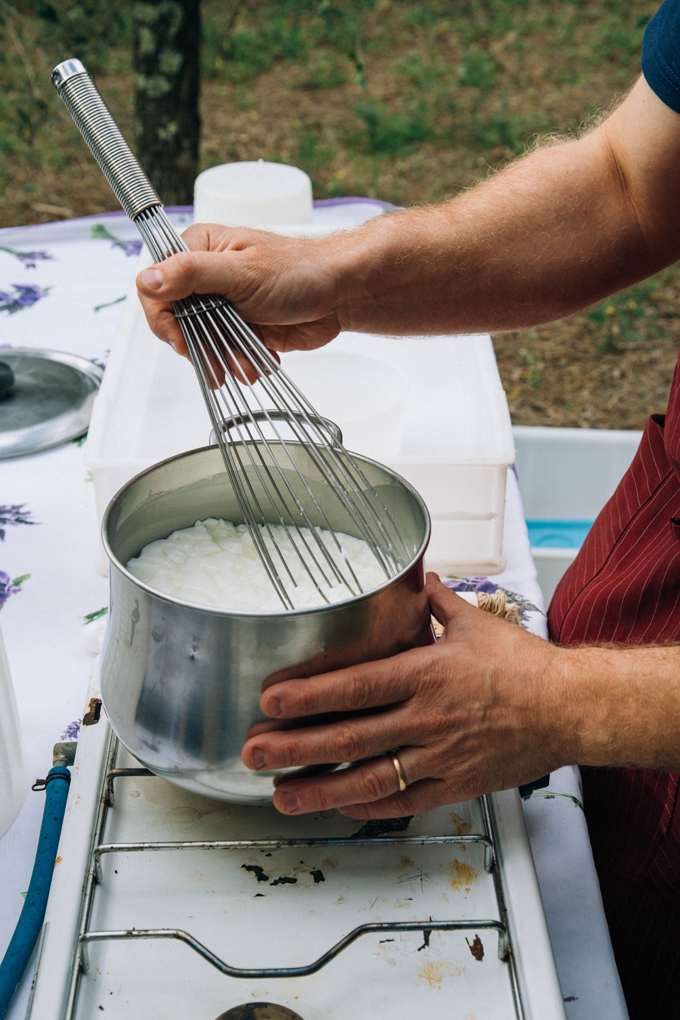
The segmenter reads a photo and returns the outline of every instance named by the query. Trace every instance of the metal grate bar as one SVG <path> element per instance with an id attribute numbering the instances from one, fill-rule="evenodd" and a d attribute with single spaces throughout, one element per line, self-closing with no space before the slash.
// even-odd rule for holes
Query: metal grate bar
<path id="1" fill-rule="evenodd" d="M 85 972 L 89 967 L 87 944 L 97 941 L 120 941 L 166 939 L 182 941 L 223 974 L 237 979 L 273 979 L 306 977 L 318 972 L 361 936 L 378 933 L 450 931 L 466 931 L 493 930 L 498 933 L 498 957 L 504 963 L 509 955 L 508 933 L 505 925 L 495 920 L 452 920 L 448 921 L 407 922 L 382 922 L 368 923 L 355 928 L 312 963 L 304 966 L 281 968 L 241 968 L 230 966 L 187 932 L 177 929 L 136 929 L 116 931 L 94 931 L 83 934 L 79 940 L 80 965 Z"/>
<path id="2" fill-rule="evenodd" d="M 300 978 L 316 973 L 362 936 L 382 932 L 492 930 L 498 933 L 498 959 L 508 964 L 516 1020 L 526 1020 L 514 963 L 502 882 L 495 851 L 496 828 L 492 807 L 485 796 L 479 799 L 486 832 L 461 836 L 381 836 L 369 838 L 311 838 L 268 840 L 200 841 L 108 843 L 102 842 L 108 811 L 114 804 L 114 781 L 126 777 L 154 777 L 147 768 L 114 768 L 119 745 L 117 737 L 111 733 L 85 879 L 69 989 L 62 1020 L 74 1020 L 81 977 L 89 969 L 88 946 L 92 942 L 147 940 L 180 940 L 224 975 L 236 978 Z M 274 849 L 317 846 L 362 848 L 389 845 L 449 845 L 473 843 L 484 847 L 485 869 L 492 874 L 500 919 L 458 920 L 399 922 L 377 922 L 358 926 L 313 962 L 302 967 L 250 969 L 233 967 L 217 956 L 189 933 L 179 929 L 138 929 L 103 931 L 89 931 L 96 885 L 102 879 L 101 860 L 105 854 L 154 851 L 219 849 L 230 850 Z"/>
<path id="3" fill-rule="evenodd" d="M 489 835 L 473 834 L 462 835 L 412 836 L 342 837 L 309 838 L 262 840 L 137 842 L 102 844 L 96 846 L 93 851 L 96 869 L 96 880 L 101 881 L 101 856 L 108 853 L 176 850 L 231 849 L 254 849 L 275 850 L 286 848 L 321 846 L 330 848 L 396 845 L 477 844 L 484 845 L 484 869 L 490 874 L 495 866 L 495 854 L 493 842 Z M 106 777 L 106 791 L 108 807 L 113 805 L 113 783 L 115 779 L 127 777 L 147 777 L 158 778 L 147 768 L 118 768 L 109 770 Z M 484 817 L 488 828 L 488 820 Z"/>
<path id="4" fill-rule="evenodd" d="M 264 850 L 273 851 L 289 848 L 323 847 L 328 848 L 416 845 L 463 845 L 478 844 L 484 846 L 484 867 L 488 874 L 492 872 L 495 862 L 493 845 L 488 836 L 470 834 L 465 835 L 430 836 L 355 838 L 312 838 L 257 840 L 136 842 L 98 845 L 93 850 L 96 880 L 100 884 L 103 880 L 101 857 L 108 854 L 159 851 L 205 850 Z"/>

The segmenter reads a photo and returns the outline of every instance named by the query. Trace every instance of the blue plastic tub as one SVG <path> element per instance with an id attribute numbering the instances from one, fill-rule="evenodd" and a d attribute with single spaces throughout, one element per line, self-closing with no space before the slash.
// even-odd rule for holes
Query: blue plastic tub
<path id="1" fill-rule="evenodd" d="M 576 549 L 580 548 L 593 522 L 592 520 L 546 520 L 535 519 L 527 521 L 531 548 L 549 548 Z"/>

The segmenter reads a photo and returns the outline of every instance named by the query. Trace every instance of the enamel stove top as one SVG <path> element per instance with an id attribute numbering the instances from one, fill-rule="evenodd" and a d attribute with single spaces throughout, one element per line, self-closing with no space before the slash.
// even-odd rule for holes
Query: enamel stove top
<path id="1" fill-rule="evenodd" d="M 89 693 L 92 723 L 82 728 L 28 1017 L 34 1020 L 314 1020 L 563 1020 L 565 1015 L 518 793 L 511 790 L 477 801 L 445 807 L 414 818 L 362 825 L 333 812 L 288 819 L 271 809 L 227 804 L 198 797 L 149 774 L 118 743 L 98 705 L 96 673 Z"/>

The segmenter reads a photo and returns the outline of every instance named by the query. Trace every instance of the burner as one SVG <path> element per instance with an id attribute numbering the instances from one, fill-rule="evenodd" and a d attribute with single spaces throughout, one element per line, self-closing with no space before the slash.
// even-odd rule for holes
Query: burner
<path id="1" fill-rule="evenodd" d="M 303 1020 L 298 1014 L 284 1006 L 263 1002 L 255 1002 L 236 1006 L 221 1015 L 217 1020 Z"/>

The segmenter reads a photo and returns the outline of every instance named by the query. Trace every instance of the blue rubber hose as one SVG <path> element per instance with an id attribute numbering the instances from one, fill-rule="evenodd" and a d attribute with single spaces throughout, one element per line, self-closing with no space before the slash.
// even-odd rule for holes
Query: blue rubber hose
<path id="1" fill-rule="evenodd" d="M 21 914 L 10 943 L 0 966 L 0 1020 L 4 1020 L 29 961 L 41 930 L 46 909 L 65 810 L 71 775 L 65 766 L 55 766 L 50 771 L 45 782 L 46 798 L 35 861 L 28 890 Z"/>

